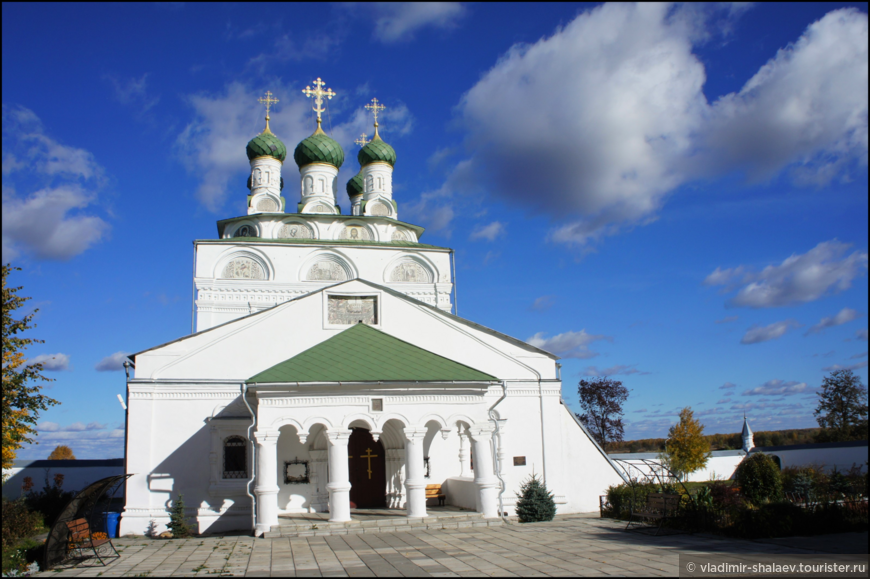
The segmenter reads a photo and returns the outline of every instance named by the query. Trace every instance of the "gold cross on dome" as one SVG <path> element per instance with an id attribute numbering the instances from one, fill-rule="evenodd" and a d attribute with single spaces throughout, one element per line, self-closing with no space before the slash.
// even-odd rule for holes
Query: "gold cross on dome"
<path id="1" fill-rule="evenodd" d="M 272 104 L 279 102 L 278 98 L 272 98 L 272 93 L 266 90 L 265 97 L 259 97 L 258 102 L 266 105 L 266 127 L 265 131 L 269 133 L 270 108 Z"/>
<path id="2" fill-rule="evenodd" d="M 301 91 L 309 98 L 314 97 L 315 106 L 311 108 L 317 113 L 317 120 L 318 126 L 321 122 L 321 113 L 325 111 L 326 109 L 322 107 L 323 101 L 323 97 L 330 99 L 337 95 L 330 89 L 323 90 L 324 83 L 319 77 L 312 83 L 315 87 L 313 90 L 309 85 Z"/>
<path id="3" fill-rule="evenodd" d="M 367 140 L 367 134 L 363 132 L 358 139 L 354 141 L 357 144 L 361 147 L 364 147 L 371 140 Z"/>
<path id="4" fill-rule="evenodd" d="M 375 127 L 379 126 L 377 120 L 379 112 L 384 110 L 386 107 L 378 102 L 378 98 L 373 98 L 371 104 L 365 105 L 365 108 L 370 111 L 371 111 L 374 117 L 374 121 Z"/>

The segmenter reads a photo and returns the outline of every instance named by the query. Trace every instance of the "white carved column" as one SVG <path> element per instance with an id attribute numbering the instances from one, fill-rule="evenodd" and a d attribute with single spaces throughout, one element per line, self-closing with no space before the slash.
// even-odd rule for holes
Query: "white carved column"
<path id="1" fill-rule="evenodd" d="M 387 499 L 387 507 L 393 509 L 399 509 L 404 508 L 405 497 L 403 475 L 404 458 L 405 450 L 402 448 L 385 448 L 386 457 L 387 489 L 386 487 Z"/>
<path id="2" fill-rule="evenodd" d="M 474 479 L 478 489 L 478 500 L 480 511 L 486 518 L 495 518 L 499 517 L 497 502 L 499 483 L 494 473 L 491 446 L 493 427 L 489 425 L 484 427 L 472 427 L 469 431 L 472 438 L 474 457 Z"/>
<path id="3" fill-rule="evenodd" d="M 426 483 L 424 476 L 424 463 L 423 448 L 424 438 L 427 430 L 423 428 L 408 427 L 404 429 L 405 439 L 405 460 L 407 477 L 405 483 L 405 487 L 407 491 L 407 507 L 408 517 L 427 517 L 425 493 Z"/>
<path id="4" fill-rule="evenodd" d="M 269 531 L 272 526 L 278 525 L 278 509 L 277 496 L 279 489 L 277 482 L 277 449 L 278 431 L 259 431 L 254 434 L 258 446 L 257 460 L 257 470 L 256 483 L 254 491 L 257 498 L 257 523 L 255 531 L 257 536 Z"/>
<path id="5" fill-rule="evenodd" d="M 327 481 L 327 457 L 328 451 L 324 450 L 309 450 L 310 466 L 310 470 L 309 474 L 311 493 L 311 500 L 310 507 L 315 512 L 323 512 L 327 509 L 328 503 L 328 496 L 326 487 Z"/>
<path id="6" fill-rule="evenodd" d="M 460 477 L 468 477 L 472 476 L 472 473 L 470 465 L 470 453 L 468 447 L 469 436 L 460 425 L 459 430 L 460 449 L 459 449 Z"/>
<path id="7" fill-rule="evenodd" d="M 351 432 L 347 430 L 339 430 L 326 432 L 328 443 L 328 461 L 329 481 L 326 487 L 329 493 L 329 502 L 330 522 L 346 522 L 351 520 L 349 493 L 351 486 L 349 482 L 348 453 L 348 443 Z"/>
<path id="8" fill-rule="evenodd" d="M 505 439 L 506 419 L 498 419 L 497 449 L 498 467 L 498 471 L 502 478 L 504 478 L 506 470 L 506 456 L 504 437 Z"/>

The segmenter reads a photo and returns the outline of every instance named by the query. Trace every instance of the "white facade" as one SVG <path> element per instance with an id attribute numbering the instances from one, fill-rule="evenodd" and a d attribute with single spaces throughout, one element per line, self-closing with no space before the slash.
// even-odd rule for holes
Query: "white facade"
<path id="1" fill-rule="evenodd" d="M 351 515 L 347 506 L 346 449 L 348 428 L 360 426 L 379 436 L 387 454 L 387 505 L 425 512 L 424 485 L 442 482 L 450 504 L 473 507 L 489 516 L 499 516 L 500 475 L 506 485 L 500 501 L 512 515 L 516 489 L 533 471 L 546 478 L 547 486 L 555 493 L 559 513 L 595 511 L 599 494 L 622 480 L 561 401 L 554 356 L 375 284 L 352 279 L 136 355 L 135 378 L 129 382 L 129 414 L 128 471 L 136 474 L 127 482 L 127 504 L 122 522 L 122 533 L 144 533 L 152 520 L 159 525 L 168 522 L 167 504 L 182 492 L 202 532 L 250 528 L 252 517 L 246 479 L 224 479 L 221 474 L 222 441 L 233 435 L 247 438 L 250 430 L 258 448 L 258 474 L 252 488 L 258 498 L 258 530 L 277 524 L 279 513 L 328 509 L 339 521 Z M 379 304 L 377 330 L 498 378 L 485 383 L 297 383 L 242 386 L 248 378 L 318 344 L 347 328 L 328 324 L 326 301 L 331 296 L 375 295 Z M 312 478 L 308 484 L 284 485 L 280 465 L 291 459 L 308 460 Z M 423 478 L 406 464 L 422 466 L 424 456 L 430 459 L 429 479 Z M 241 396 L 242 387 L 257 422 L 255 426 Z M 383 411 L 373 411 L 372 399 L 382 399 Z M 474 472 L 467 463 L 471 451 L 475 458 Z M 522 457 L 523 466 L 514 466 L 514 457 Z"/>

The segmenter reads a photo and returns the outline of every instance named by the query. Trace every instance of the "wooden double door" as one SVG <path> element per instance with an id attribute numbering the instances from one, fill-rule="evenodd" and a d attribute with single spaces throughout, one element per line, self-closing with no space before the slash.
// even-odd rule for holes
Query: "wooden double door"
<path id="1" fill-rule="evenodd" d="M 369 430 L 361 428 L 354 428 L 348 442 L 349 480 L 351 485 L 350 496 L 350 508 L 381 508 L 386 507 L 386 493 L 385 452 L 382 443 L 374 440 Z"/>

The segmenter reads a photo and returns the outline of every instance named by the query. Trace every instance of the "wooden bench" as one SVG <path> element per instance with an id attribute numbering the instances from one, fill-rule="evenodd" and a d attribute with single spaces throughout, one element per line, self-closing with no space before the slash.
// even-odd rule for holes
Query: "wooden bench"
<path id="1" fill-rule="evenodd" d="M 444 506 L 446 500 L 446 496 L 441 489 L 442 485 L 439 484 L 426 485 L 426 493 L 425 495 L 427 500 L 431 498 L 437 498 L 440 506 Z"/>
<path id="2" fill-rule="evenodd" d="M 649 493 L 646 504 L 639 507 L 631 506 L 631 515 L 626 530 L 631 528 L 632 523 L 653 523 L 658 522 L 655 534 L 658 534 L 662 527 L 665 520 L 672 518 L 677 514 L 681 499 L 680 495 L 676 494 L 654 493 Z"/>
<path id="3" fill-rule="evenodd" d="M 86 518 L 81 518 L 66 523 L 68 529 L 70 534 L 68 539 L 69 551 L 73 552 L 77 552 L 76 558 L 83 559 L 92 557 L 96 557 L 105 567 L 106 563 L 104 559 L 111 559 L 120 557 L 114 547 L 110 538 L 106 538 L 94 539 Z M 86 551 L 91 551 L 94 555 L 86 554 Z"/>

